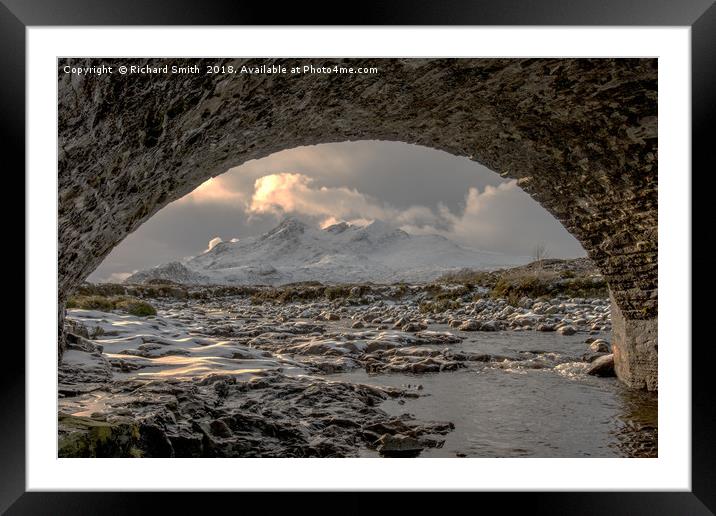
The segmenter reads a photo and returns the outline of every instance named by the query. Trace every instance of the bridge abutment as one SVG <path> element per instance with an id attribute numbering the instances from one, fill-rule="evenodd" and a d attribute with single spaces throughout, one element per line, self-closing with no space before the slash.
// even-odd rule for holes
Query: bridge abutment
<path id="1" fill-rule="evenodd" d="M 614 358 L 615 371 L 619 380 L 631 388 L 644 389 L 651 391 L 658 391 L 658 326 L 656 317 L 648 319 L 626 319 L 611 295 L 612 343 Z"/>

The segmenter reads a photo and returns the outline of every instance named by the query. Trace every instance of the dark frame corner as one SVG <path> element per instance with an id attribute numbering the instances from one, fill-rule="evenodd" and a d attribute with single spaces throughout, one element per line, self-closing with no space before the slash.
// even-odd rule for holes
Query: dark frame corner
<path id="1" fill-rule="evenodd" d="M 536 2 L 525 0 L 458 0 L 443 2 L 397 0 L 389 4 L 372 1 L 362 2 L 350 20 L 351 25 L 632 25 L 690 26 L 692 31 L 692 146 L 693 167 L 705 173 L 714 169 L 713 128 L 716 112 L 716 5 L 713 0 L 603 0 L 543 0 Z M 13 168 L 25 170 L 25 31 L 28 26 L 49 25 L 255 25 L 336 24 L 336 19 L 325 9 L 311 10 L 304 4 L 287 5 L 279 14 L 271 4 L 240 4 L 226 0 L 156 0 L 141 2 L 132 0 L 0 0 L 0 46 L 2 137 L 5 157 L 13 157 Z M 517 505 L 537 514 L 716 514 L 716 447 L 714 443 L 716 412 L 713 401 L 713 382 L 709 381 L 713 359 L 708 352 L 708 340 L 692 348 L 692 491 L 683 493 L 557 493 L 479 494 L 499 502 L 508 495 L 511 509 Z M 18 366 L 6 368 L 1 376 L 3 399 L 0 421 L 0 512 L 11 514 L 118 514 L 146 510 L 149 495 L 137 493 L 87 493 L 25 492 L 25 391 L 24 348 L 9 344 L 5 349 L 5 362 Z M 182 513 L 207 506 L 188 494 L 164 493 L 159 495 L 166 511 L 176 508 Z M 375 504 L 353 495 L 355 502 L 341 507 L 352 506 L 354 511 L 372 510 Z M 254 495 L 240 494 L 242 507 L 258 498 Z M 422 496 L 413 496 L 407 505 L 413 504 L 422 502 Z M 210 494 L 214 501 L 231 495 Z M 292 496 L 292 505 L 301 502 Z"/>

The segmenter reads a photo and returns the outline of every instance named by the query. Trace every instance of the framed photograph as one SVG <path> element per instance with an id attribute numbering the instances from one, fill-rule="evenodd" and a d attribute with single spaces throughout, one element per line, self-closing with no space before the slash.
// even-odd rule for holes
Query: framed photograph
<path id="1" fill-rule="evenodd" d="M 9 514 L 135 512 L 146 506 L 146 492 L 161 492 L 168 507 L 190 508 L 175 492 L 326 491 L 463 491 L 504 498 L 540 513 L 617 514 L 714 514 L 714 453 L 707 352 L 691 339 L 691 170 L 713 162 L 706 127 L 713 114 L 715 8 L 711 2 L 508 2 L 364 5 L 349 23 L 301 11 L 213 2 L 92 3 L 3 1 L 0 9 L 6 153 L 25 171 L 26 347 L 8 345 L 0 507 Z"/>

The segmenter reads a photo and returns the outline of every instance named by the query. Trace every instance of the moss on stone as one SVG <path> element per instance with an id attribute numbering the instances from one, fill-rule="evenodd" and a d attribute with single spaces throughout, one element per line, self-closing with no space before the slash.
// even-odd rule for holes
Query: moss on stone
<path id="1" fill-rule="evenodd" d="M 58 417 L 58 457 L 134 457 L 141 453 L 137 447 L 140 437 L 138 424 L 130 419 L 122 419 L 109 422 L 86 417 L 70 415 L 61 413 Z"/>

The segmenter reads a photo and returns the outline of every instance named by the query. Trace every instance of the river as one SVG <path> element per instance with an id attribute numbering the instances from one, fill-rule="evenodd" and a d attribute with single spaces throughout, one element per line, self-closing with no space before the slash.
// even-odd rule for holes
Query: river
<path id="1" fill-rule="evenodd" d="M 583 335 L 561 336 L 554 333 L 528 332 L 488 332 L 475 334 L 461 333 L 466 339 L 460 344 L 453 345 L 451 349 L 512 356 L 523 356 L 525 360 L 473 366 L 450 373 L 408 375 L 396 373 L 369 375 L 362 369 L 334 376 L 344 381 L 390 386 L 422 386 L 421 397 L 410 400 L 388 400 L 380 407 L 395 415 L 409 413 L 419 419 L 452 421 L 455 425 L 442 448 L 427 448 L 421 455 L 428 457 L 653 457 L 657 455 L 657 398 L 655 394 L 626 389 L 616 379 L 595 377 L 584 374 L 584 364 L 578 361 L 585 348 Z M 364 448 L 362 456 L 378 456 L 377 452 Z"/>

